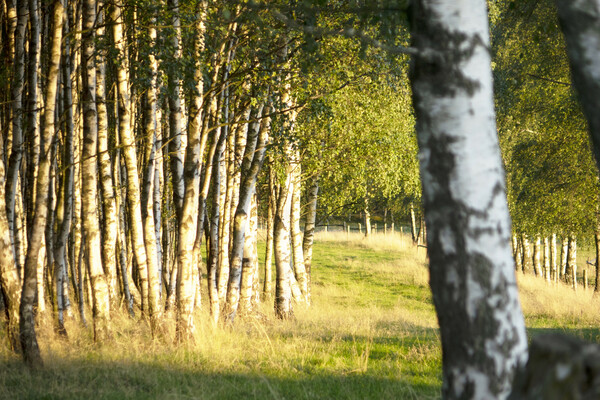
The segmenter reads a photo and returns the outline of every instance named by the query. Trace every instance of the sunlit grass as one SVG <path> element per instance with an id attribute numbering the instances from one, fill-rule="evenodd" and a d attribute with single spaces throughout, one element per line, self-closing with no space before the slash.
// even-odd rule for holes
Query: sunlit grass
<path id="1" fill-rule="evenodd" d="M 49 318 L 40 319 L 38 334 L 46 368 L 29 372 L 16 355 L 7 350 L 6 339 L 0 335 L 0 399 L 50 398 L 71 399 L 89 398 L 102 399 L 214 399 L 243 398 L 357 399 L 374 398 L 428 399 L 438 398 L 441 384 L 441 353 L 436 317 L 428 284 L 429 277 L 424 249 L 415 249 L 407 235 L 378 234 L 366 239 L 360 233 L 317 233 L 314 251 L 312 305 L 308 308 L 296 304 L 293 319 L 282 321 L 273 317 L 272 301 L 262 303 L 260 311 L 253 317 L 237 320 L 234 326 L 212 326 L 205 307 L 195 313 L 196 330 L 193 342 L 177 345 L 173 344 L 174 328 L 169 315 L 165 317 L 165 334 L 152 338 L 147 321 L 129 318 L 125 312 L 113 312 L 112 338 L 103 344 L 93 344 L 91 329 L 72 319 L 67 320 L 68 339 L 59 338 Z M 530 335 L 535 335 L 551 330 L 572 333 L 588 339 L 599 340 L 599 300 L 581 288 L 577 293 L 565 285 L 547 285 L 542 279 L 517 274 L 522 302 Z"/>

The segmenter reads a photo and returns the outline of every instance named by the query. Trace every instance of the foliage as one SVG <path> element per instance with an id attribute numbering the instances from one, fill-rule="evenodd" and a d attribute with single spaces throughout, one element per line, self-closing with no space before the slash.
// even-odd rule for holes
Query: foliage
<path id="1" fill-rule="evenodd" d="M 558 232 L 588 233 L 595 228 L 595 215 L 598 199 L 597 174 L 591 153 L 585 122 L 571 85 L 567 57 L 553 2 L 546 0 L 517 2 L 493 1 L 491 7 L 498 129 L 507 175 L 509 205 L 515 229 L 531 234 Z"/>

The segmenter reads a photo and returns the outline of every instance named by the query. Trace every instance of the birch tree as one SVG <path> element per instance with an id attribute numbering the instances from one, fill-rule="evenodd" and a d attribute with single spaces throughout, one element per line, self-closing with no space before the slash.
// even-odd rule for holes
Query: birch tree
<path id="1" fill-rule="evenodd" d="M 108 286 L 102 265 L 102 244 L 100 232 L 97 198 L 98 176 L 97 160 L 98 152 L 98 126 L 96 102 L 96 68 L 94 60 L 95 47 L 94 40 L 94 25 L 96 18 L 96 2 L 92 0 L 85 0 L 82 5 L 83 30 L 82 57 L 82 75 L 83 91 L 82 95 L 83 107 L 82 198 L 83 223 L 85 238 L 86 261 L 88 265 L 92 293 L 94 333 L 94 340 L 103 341 L 109 334 L 110 311 Z"/>
<path id="2" fill-rule="evenodd" d="M 49 68 L 47 74 L 48 81 L 44 93 L 44 109 L 43 113 L 44 127 L 40 140 L 39 166 L 36 185 L 35 214 L 25 263 L 22 293 L 20 308 L 20 337 L 24 360 L 29 367 L 39 367 L 43 365 L 35 331 L 35 324 L 33 310 L 37 284 L 37 270 L 39 262 L 39 255 L 48 216 L 48 200 L 50 169 L 50 149 L 54 134 L 55 109 L 58 86 L 58 76 L 61 57 L 61 47 L 64 6 L 60 0 L 54 0 L 53 5 Z M 39 29 L 37 18 L 31 19 L 32 29 Z M 37 10 L 37 4 L 34 0 L 30 5 L 30 10 Z"/>
<path id="3" fill-rule="evenodd" d="M 420 0 L 413 5 L 412 24 L 412 42 L 417 51 L 411 75 L 419 145 L 419 155 L 427 229 L 428 251 L 430 259 L 431 286 L 441 332 L 443 367 L 442 396 L 447 399 L 472 398 L 507 398 L 516 369 L 527 360 L 527 344 L 524 321 L 519 302 L 510 246 L 510 221 L 505 194 L 504 177 L 496 133 L 493 102 L 486 3 L 475 0 L 463 2 Z"/>

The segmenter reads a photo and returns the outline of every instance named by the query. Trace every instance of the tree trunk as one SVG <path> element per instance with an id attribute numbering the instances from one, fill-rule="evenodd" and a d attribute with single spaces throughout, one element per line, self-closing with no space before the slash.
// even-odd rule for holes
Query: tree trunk
<path id="1" fill-rule="evenodd" d="M 112 10 L 113 34 L 114 43 L 118 51 L 119 62 L 117 68 L 118 114 L 118 129 L 124 156 L 127 173 L 127 199 L 130 218 L 130 227 L 133 251 L 137 265 L 139 277 L 142 312 L 149 314 L 151 322 L 156 320 L 153 316 L 158 311 L 158 294 L 153 286 L 149 286 L 148 273 L 148 260 L 145 246 L 143 222 L 141 208 L 139 175 L 135 142 L 135 138 L 131 128 L 131 102 L 129 94 L 129 79 L 127 73 L 127 67 L 126 40 L 123 33 L 123 20 L 122 13 L 124 8 L 122 0 L 118 0 Z"/>
<path id="2" fill-rule="evenodd" d="M 0 159 L 0 288 L 6 308 L 6 314 L 8 319 L 6 328 L 11 348 L 16 352 L 20 352 L 19 331 L 19 308 L 21 293 L 20 281 L 10 237 L 10 233 L 6 213 L 5 195 L 4 191 L 5 185 L 4 164 Z"/>
<path id="3" fill-rule="evenodd" d="M 114 190 L 111 157 L 108 147 L 108 120 L 106 102 L 106 61 L 104 52 L 100 50 L 97 54 L 96 75 L 96 98 L 98 121 L 98 158 L 100 170 L 100 177 L 102 200 L 101 204 L 104 217 L 102 227 L 102 262 L 108 286 L 110 302 L 113 306 L 118 303 L 117 264 L 117 251 L 118 217 Z M 98 0 L 97 36 L 101 38 L 105 35 L 104 23 L 105 7 L 104 0 Z"/>
<path id="4" fill-rule="evenodd" d="M 415 213 L 413 203 L 411 203 L 410 206 L 410 211 L 411 229 L 411 233 L 412 239 L 414 244 L 417 244 L 418 238 L 417 234 L 416 221 Z"/>
<path id="5" fill-rule="evenodd" d="M 203 73 L 200 58 L 204 52 L 205 40 L 204 41 L 206 11 L 207 5 L 206 0 L 198 3 L 195 41 L 194 46 L 196 62 L 195 77 L 197 94 L 195 93 L 190 111 L 190 121 L 188 129 L 188 145 L 186 151 L 184 174 L 185 188 L 179 232 L 179 238 L 178 261 L 179 265 L 177 279 L 177 323 L 176 328 L 179 341 L 188 338 L 193 332 L 193 312 L 195 288 L 195 283 L 193 279 L 195 267 L 192 262 L 193 252 L 197 231 L 200 184 L 200 168 L 201 158 L 204 152 L 203 145 L 207 142 L 201 138 L 202 115 Z"/>
<path id="6" fill-rule="evenodd" d="M 102 266 L 102 256 L 101 252 L 102 242 L 100 231 L 97 198 L 97 182 L 98 172 L 97 167 L 98 145 L 98 124 L 95 95 L 96 91 L 96 73 L 94 59 L 95 52 L 94 33 L 94 24 L 96 20 L 96 5 L 94 0 L 84 0 L 82 14 L 83 19 L 82 48 L 82 76 L 83 89 L 82 93 L 83 111 L 83 134 L 82 195 L 83 224 L 85 236 L 85 247 L 93 300 L 94 341 L 101 341 L 108 337 L 110 314 L 108 284 Z"/>
<path id="7" fill-rule="evenodd" d="M 55 131 L 54 126 L 56 98 L 58 86 L 58 74 L 60 65 L 63 15 L 63 6 L 61 0 L 55 0 L 53 4 L 52 35 L 50 50 L 49 68 L 47 74 L 48 81 L 44 93 L 45 106 L 43 115 L 44 127 L 40 141 L 39 164 L 36 187 L 35 212 L 24 269 L 24 274 L 20 312 L 20 338 L 24 360 L 29 367 L 42 367 L 42 361 L 35 331 L 35 325 L 33 307 L 36 294 L 38 259 L 46 226 L 48 211 L 48 201 L 50 170 L 50 149 Z M 39 23 L 36 12 L 31 11 L 30 16 L 31 30 L 39 32 Z M 30 1 L 30 10 L 37 10 L 37 1 Z"/>
<path id="8" fill-rule="evenodd" d="M 557 259 L 557 257 L 556 234 L 554 232 L 551 237 L 550 246 L 551 266 L 552 276 L 551 278 L 556 282 L 558 278 L 557 279 L 558 274 L 557 267 L 558 264 Z"/>
<path id="9" fill-rule="evenodd" d="M 513 254 L 515 261 L 515 270 L 518 271 L 522 271 L 523 267 L 522 260 L 523 262 L 523 248 L 521 238 L 515 234 L 513 236 Z"/>
<path id="10" fill-rule="evenodd" d="M 317 204 L 319 188 L 319 177 L 318 175 L 313 178 L 307 194 L 307 209 L 304 232 L 303 245 L 304 262 L 308 280 L 308 302 L 310 305 L 311 299 L 311 283 L 312 261 L 312 257 L 317 208 Z"/>
<path id="11" fill-rule="evenodd" d="M 300 154 L 298 148 L 293 148 L 291 152 L 292 182 L 292 190 L 291 229 L 293 257 L 294 273 L 302 295 L 302 301 L 308 304 L 308 280 L 306 268 L 304 262 L 304 258 L 302 244 L 302 232 L 300 228 L 301 208 L 301 193 L 302 189 L 301 182 L 302 178 L 301 171 Z"/>
<path id="12" fill-rule="evenodd" d="M 564 235 L 562 239 L 561 254 L 561 261 L 559 274 L 559 278 L 561 279 L 565 279 L 566 272 L 568 261 L 567 263 L 568 255 L 568 246 L 569 240 L 568 236 Z"/>
<path id="13" fill-rule="evenodd" d="M 242 175 L 240 183 L 240 191 L 238 205 L 235 215 L 232 242 L 231 260 L 227 296 L 227 317 L 230 322 L 234 320 L 239 304 L 240 288 L 244 250 L 245 236 L 247 221 L 250 212 L 251 200 L 255 190 L 256 180 L 264 159 L 270 124 L 270 118 L 261 119 L 263 112 L 262 105 L 257 111 L 257 120 L 262 121 L 254 123 L 248 134 L 242 165 Z M 268 107 L 265 114 L 270 112 Z"/>
<path id="14" fill-rule="evenodd" d="M 242 314 L 247 314 L 251 312 L 253 308 L 253 299 L 254 291 L 258 277 L 257 233 L 257 214 L 256 193 L 252 195 L 246 232 L 244 238 L 242 269 L 240 296 L 240 310 Z"/>
<path id="15" fill-rule="evenodd" d="M 285 182 L 279 187 L 277 199 L 277 203 L 274 221 L 274 250 L 276 269 L 275 313 L 278 318 L 286 319 L 292 316 L 292 299 L 291 280 L 293 276 L 290 265 L 290 217 L 292 197 L 290 193 L 292 189 L 292 178 L 289 164 Z"/>
<path id="16" fill-rule="evenodd" d="M 533 261 L 532 260 L 532 254 L 529 239 L 524 233 L 521 237 L 522 237 L 523 249 L 523 258 L 522 263 L 523 267 L 522 271 L 524 275 L 525 274 L 531 273 Z"/>
<path id="17" fill-rule="evenodd" d="M 264 278 L 263 287 L 263 299 L 270 299 L 272 295 L 272 273 L 273 239 L 275 206 L 275 181 L 274 183 L 275 175 L 273 169 L 273 163 L 272 159 L 269 159 L 268 194 L 266 234 Z"/>
<path id="18" fill-rule="evenodd" d="M 533 250 L 533 258 L 534 272 L 536 276 L 541 277 L 542 275 L 542 259 L 543 251 L 541 239 L 539 236 L 536 236 L 536 239 L 534 243 Z"/>
<path id="19" fill-rule="evenodd" d="M 184 133 L 183 120 L 183 106 L 181 96 L 181 86 L 179 74 L 173 73 L 168 74 L 169 86 L 169 95 L 168 99 L 169 107 L 169 123 L 170 133 L 169 144 L 171 168 L 173 192 L 173 197 L 177 218 L 181 222 L 184 195 L 185 190 L 184 177 L 184 166 L 185 146 L 183 140 Z M 175 31 L 171 38 L 171 45 L 174 50 L 173 61 L 176 63 L 180 62 L 182 53 L 180 45 L 181 39 L 181 30 L 179 12 L 179 0 L 168 0 L 168 6 L 172 15 L 172 26 Z"/>
<path id="20" fill-rule="evenodd" d="M 575 236 L 569 234 L 568 243 L 567 264 L 565 274 L 565 280 L 569 283 L 571 283 L 574 290 L 577 290 L 577 266 L 576 262 L 577 244 Z"/>
<path id="21" fill-rule="evenodd" d="M 218 128 L 215 132 L 214 142 L 216 147 L 212 161 L 212 184 L 213 188 L 212 199 L 212 214 L 210 222 L 209 247 L 207 264 L 208 278 L 208 289 L 211 314 L 214 323 L 218 322 L 220 314 L 219 282 L 217 271 L 219 267 L 218 263 L 219 245 L 218 235 L 219 229 L 219 217 L 220 211 L 219 207 L 220 187 L 220 174 L 219 161 L 223 153 L 225 141 L 225 135 L 219 135 Z"/>
<path id="22" fill-rule="evenodd" d="M 443 374 L 442 397 L 447 399 L 484 398 L 505 399 L 509 394 L 516 369 L 527 360 L 527 341 L 524 321 L 519 301 L 510 244 L 510 218 L 506 201 L 503 169 L 496 132 L 492 87 L 486 2 L 472 0 L 459 2 L 420 0 L 413 4 L 412 38 L 414 47 L 418 50 L 411 73 L 413 91 L 426 223 L 429 230 L 427 245 L 430 259 L 430 281 L 441 332 Z"/>
<path id="23" fill-rule="evenodd" d="M 10 236 L 14 245 L 16 265 L 19 269 L 21 254 L 20 237 L 17 231 L 16 203 L 19 178 L 24 148 L 23 133 L 24 112 L 23 109 L 23 94 L 25 83 L 25 32 L 27 24 L 28 14 L 28 1 L 18 1 L 16 28 L 14 32 L 15 50 L 14 54 L 13 75 L 11 86 L 12 116 L 12 150 L 9 158 L 7 174 L 6 195 L 6 213 Z"/>
<path id="24" fill-rule="evenodd" d="M 544 257 L 543 262 L 543 271 L 544 277 L 547 282 L 550 282 L 551 277 L 550 276 L 550 243 L 549 239 L 546 235 L 543 240 Z"/>

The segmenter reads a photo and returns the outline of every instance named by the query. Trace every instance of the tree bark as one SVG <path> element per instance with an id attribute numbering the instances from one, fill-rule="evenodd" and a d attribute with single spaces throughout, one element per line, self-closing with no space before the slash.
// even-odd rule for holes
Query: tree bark
<path id="1" fill-rule="evenodd" d="M 97 197 L 97 183 L 98 171 L 97 167 L 98 145 L 98 124 L 96 104 L 96 72 L 94 60 L 95 53 L 94 32 L 96 17 L 96 0 L 84 0 L 82 6 L 83 29 L 82 38 L 82 76 L 83 89 L 82 93 L 83 111 L 83 128 L 82 201 L 83 225 L 85 236 L 85 247 L 92 293 L 94 332 L 94 341 L 103 341 L 109 333 L 110 308 L 108 286 L 102 264 L 102 240 L 100 232 Z"/>
<path id="2" fill-rule="evenodd" d="M 292 305 L 291 280 L 293 276 L 290 265 L 290 217 L 292 196 L 291 195 L 291 172 L 288 165 L 285 182 L 281 184 L 278 191 L 277 204 L 274 220 L 274 250 L 276 269 L 275 313 L 278 318 L 285 319 L 292 317 Z"/>
<path id="3" fill-rule="evenodd" d="M 306 270 L 308 282 L 308 287 L 307 298 L 309 305 L 311 301 L 311 283 L 312 261 L 313 246 L 317 211 L 317 206 L 319 187 L 319 177 L 318 175 L 313 178 L 307 193 L 307 210 L 305 222 L 303 244 L 304 263 Z"/>
<path id="4" fill-rule="evenodd" d="M 19 177 L 24 149 L 23 132 L 23 123 L 24 119 L 23 104 L 23 94 L 25 83 L 25 32 L 27 24 L 28 14 L 28 1 L 18 1 L 16 28 L 14 32 L 14 45 L 15 49 L 14 53 L 13 76 L 11 84 L 12 118 L 12 150 L 9 158 L 7 174 L 6 193 L 6 212 L 10 235 L 15 251 L 15 261 L 17 264 L 17 269 L 20 265 L 20 255 L 21 249 L 20 242 L 20 238 L 16 228 L 17 224 L 15 211 Z"/>
<path id="5" fill-rule="evenodd" d="M 263 297 L 268 300 L 272 295 L 272 268 L 273 246 L 274 242 L 273 237 L 274 226 L 275 202 L 275 181 L 274 183 L 275 175 L 273 169 L 273 162 L 270 158 L 269 163 L 268 188 L 269 190 L 268 195 L 267 216 L 266 235 L 265 260 L 264 272 L 263 293 Z"/>
<path id="6" fill-rule="evenodd" d="M 194 266 L 192 262 L 193 251 L 197 232 L 199 197 L 200 187 L 201 159 L 206 139 L 202 140 L 202 119 L 203 73 L 200 61 L 205 45 L 204 33 L 207 1 L 198 2 L 195 43 L 195 57 L 197 61 L 195 72 L 196 91 L 190 111 L 190 122 L 188 128 L 188 143 L 186 151 L 184 172 L 185 190 L 179 232 L 179 238 L 178 261 L 179 265 L 177 279 L 177 323 L 176 328 L 179 341 L 185 339 L 193 334 L 193 312 L 195 288 L 194 275 Z"/>
<path id="7" fill-rule="evenodd" d="M 15 352 L 20 352 L 19 331 L 19 307 L 21 295 L 20 279 L 16 265 L 10 235 L 9 226 L 6 215 L 4 190 L 5 186 L 4 163 L 0 160 L 0 284 L 0 288 L 6 308 L 7 323 L 6 327 L 10 345 Z"/>
<path id="8" fill-rule="evenodd" d="M 63 3 L 59 0 L 54 0 L 53 4 L 52 33 L 50 51 L 49 68 L 47 74 L 48 81 L 44 95 L 45 108 L 43 113 L 44 127 L 40 141 L 39 166 L 37 177 L 35 205 L 35 213 L 24 269 L 24 274 L 20 312 L 20 339 L 25 363 L 31 368 L 42 367 L 42 360 L 36 336 L 33 308 L 37 283 L 37 270 L 39 262 L 39 254 L 45 231 L 48 212 L 48 201 L 50 170 L 51 163 L 50 156 L 50 149 L 54 134 L 55 105 L 58 86 L 58 74 L 60 65 L 63 15 Z M 33 11 L 30 14 L 31 29 L 39 31 L 39 22 Z M 30 1 L 30 11 L 37 10 L 37 1 Z"/>
<path id="9" fill-rule="evenodd" d="M 96 98 L 98 121 L 98 158 L 100 170 L 100 177 L 102 200 L 102 207 L 104 219 L 102 226 L 102 260 L 109 291 L 110 304 L 115 305 L 118 301 L 117 266 L 117 253 L 118 215 L 114 190 L 111 158 L 108 147 L 108 120 L 106 102 L 106 61 L 104 51 L 100 50 L 97 54 L 96 75 L 97 79 L 96 86 Z M 105 20 L 105 0 L 98 0 L 98 27 L 97 34 L 101 39 L 105 34 L 104 24 Z"/>
<path id="10" fill-rule="evenodd" d="M 506 201 L 503 169 L 496 132 L 492 87 L 486 2 L 475 0 L 458 2 L 421 0 L 412 5 L 412 44 L 418 50 L 411 72 L 411 82 L 413 91 L 426 223 L 429 230 L 427 237 L 432 292 L 440 326 L 443 374 L 442 397 L 447 399 L 482 398 L 505 399 L 509 394 L 516 369 L 527 360 L 527 341 L 523 316 L 520 306 L 510 245 L 510 218 Z"/>
<path id="11" fill-rule="evenodd" d="M 533 258 L 534 272 L 536 276 L 541 277 L 542 275 L 542 263 L 543 249 L 541 239 L 538 235 L 536 237 L 533 248 Z"/>
<path id="12" fill-rule="evenodd" d="M 249 131 L 242 166 L 242 173 L 238 206 L 235 213 L 230 267 L 227 296 L 227 317 L 230 322 L 234 320 L 239 304 L 241 278 L 244 253 L 245 233 L 247 229 L 247 222 L 250 212 L 251 200 L 255 190 L 256 180 L 264 159 L 270 124 L 270 118 L 263 118 L 261 123 L 256 122 Z M 261 121 L 263 113 L 263 105 L 257 111 L 257 120 Z M 266 113 L 267 115 L 271 107 L 267 107 Z"/>
<path id="13" fill-rule="evenodd" d="M 122 13 L 124 6 L 121 0 L 117 0 L 111 14 L 113 25 L 113 37 L 118 53 L 119 61 L 117 69 L 118 115 L 118 129 L 121 140 L 127 173 L 127 199 L 130 218 L 130 225 L 132 244 L 138 270 L 142 312 L 149 314 L 151 322 L 157 320 L 152 316 L 158 311 L 158 293 L 149 286 L 148 271 L 148 260 L 145 246 L 143 222 L 141 208 L 139 175 L 135 142 L 135 138 L 131 128 L 131 102 L 129 92 L 129 78 L 127 72 L 127 58 L 125 38 L 123 32 L 123 18 Z"/>
<path id="14" fill-rule="evenodd" d="M 292 172 L 292 198 L 291 219 L 290 223 L 291 227 L 294 273 L 302 295 L 302 301 L 308 305 L 308 280 L 306 268 L 304 261 L 304 257 L 302 243 L 302 232 L 300 228 L 301 208 L 301 193 L 302 189 L 301 182 L 301 170 L 300 155 L 297 147 L 292 150 L 291 154 L 292 158 L 291 162 Z"/>

